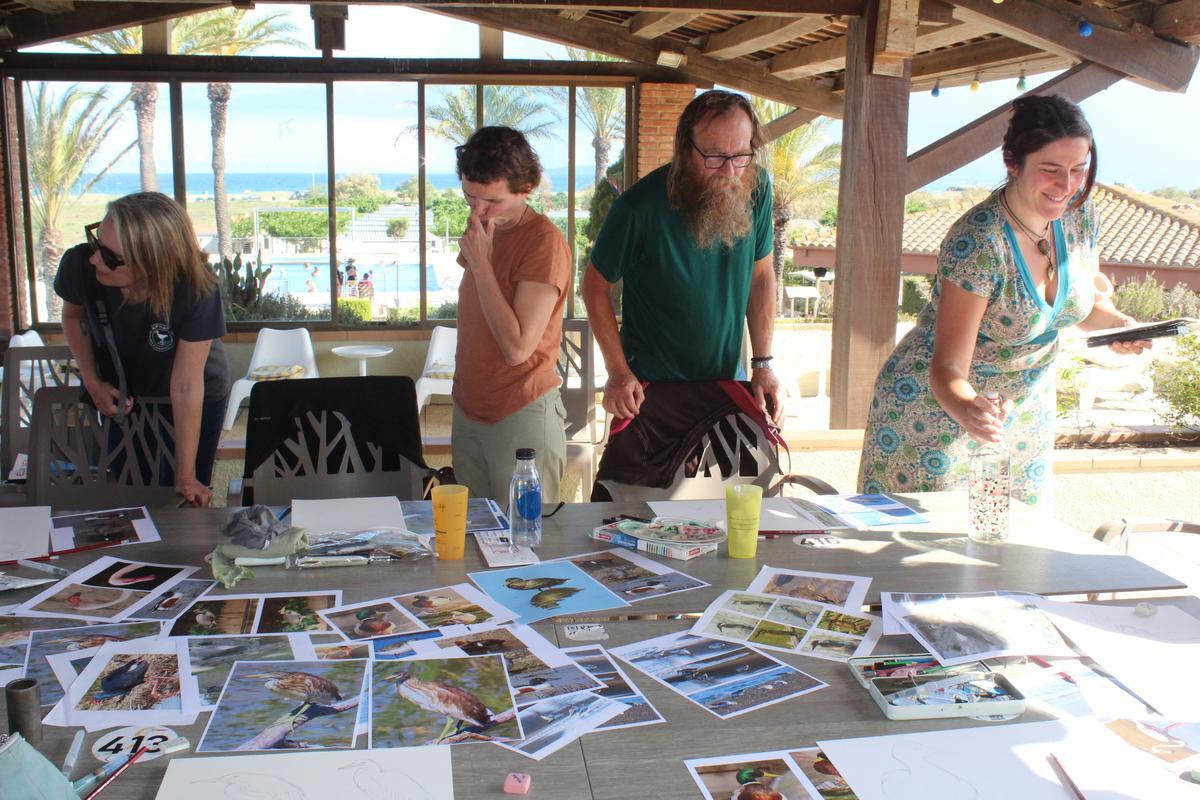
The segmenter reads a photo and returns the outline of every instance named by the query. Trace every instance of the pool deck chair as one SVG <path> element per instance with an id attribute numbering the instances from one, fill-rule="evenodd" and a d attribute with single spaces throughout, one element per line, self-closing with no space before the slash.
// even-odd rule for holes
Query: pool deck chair
<path id="1" fill-rule="evenodd" d="M 232 387 L 223 427 L 228 431 L 236 420 L 241 403 L 249 397 L 255 385 L 262 382 L 287 378 L 319 378 L 315 354 L 308 330 L 303 328 L 281 330 L 263 327 L 257 337 L 254 350 L 246 376 L 235 381 Z"/>

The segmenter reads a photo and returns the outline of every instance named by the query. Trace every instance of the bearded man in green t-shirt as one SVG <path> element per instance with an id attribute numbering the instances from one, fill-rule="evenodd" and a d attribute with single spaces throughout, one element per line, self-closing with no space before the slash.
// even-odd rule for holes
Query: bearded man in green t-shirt
<path id="1" fill-rule="evenodd" d="M 673 161 L 648 174 L 615 200 L 597 238 L 583 282 L 583 299 L 608 372 L 602 405 L 615 418 L 636 417 L 643 400 L 642 382 L 733 379 L 738 377 L 744 325 L 748 321 L 752 355 L 750 380 L 758 403 L 778 420 L 782 417 L 780 386 L 770 367 L 775 303 L 771 185 L 767 173 L 754 163 L 755 152 L 763 143 L 758 121 L 747 99 L 735 93 L 713 90 L 696 96 L 683 111 L 676 129 Z M 610 287 L 622 279 L 623 324 L 618 332 Z"/>

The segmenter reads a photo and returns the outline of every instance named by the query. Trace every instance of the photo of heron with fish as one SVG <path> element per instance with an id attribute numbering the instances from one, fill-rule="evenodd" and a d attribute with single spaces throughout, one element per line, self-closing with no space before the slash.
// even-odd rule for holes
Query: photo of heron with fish
<path id="1" fill-rule="evenodd" d="M 338 661 L 239 661 L 233 666 L 197 751 L 218 752 L 308 748 L 353 748 L 358 708 L 368 662 L 357 660 Z"/>
<path id="2" fill-rule="evenodd" d="M 431 745 L 521 740 L 523 735 L 517 716 L 504 659 L 497 655 L 486 655 L 374 663 L 372 673 L 371 748 Z"/>

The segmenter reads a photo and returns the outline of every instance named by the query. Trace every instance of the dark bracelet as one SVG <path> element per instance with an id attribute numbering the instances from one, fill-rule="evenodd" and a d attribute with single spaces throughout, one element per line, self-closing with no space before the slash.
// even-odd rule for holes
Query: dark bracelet
<path id="1" fill-rule="evenodd" d="M 772 358 L 771 356 L 765 356 L 763 357 L 751 357 L 751 369 L 770 369 Z"/>

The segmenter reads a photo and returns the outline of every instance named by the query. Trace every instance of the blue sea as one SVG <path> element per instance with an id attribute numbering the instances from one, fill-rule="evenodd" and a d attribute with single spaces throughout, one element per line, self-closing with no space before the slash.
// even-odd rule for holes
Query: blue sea
<path id="1" fill-rule="evenodd" d="M 326 173 L 245 173 L 231 172 L 226 174 L 227 191 L 230 196 L 259 192 L 306 192 L 315 184 L 324 188 L 327 182 Z M 137 173 L 110 173 L 102 178 L 91 190 L 96 193 L 120 196 L 141 190 L 140 178 Z M 190 194 L 212 193 L 212 172 L 187 173 L 187 189 Z M 413 177 L 413 173 L 377 173 L 381 188 L 389 191 L 395 189 Z M 461 185 L 455 173 L 432 173 L 427 173 L 427 179 L 438 189 L 457 188 Z M 554 191 L 566 191 L 568 171 L 566 167 L 545 169 Z M 576 189 L 580 190 L 593 184 L 594 168 L 589 164 L 576 167 Z M 158 177 L 160 189 L 169 192 L 174 183 L 172 173 L 159 173 Z M 91 177 L 87 175 L 75 191 Z M 338 173 L 337 178 L 345 177 L 346 173 Z"/>

